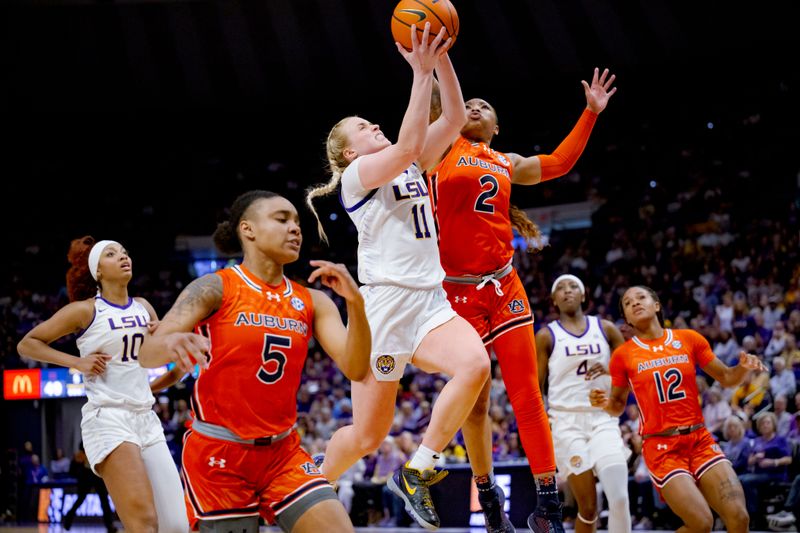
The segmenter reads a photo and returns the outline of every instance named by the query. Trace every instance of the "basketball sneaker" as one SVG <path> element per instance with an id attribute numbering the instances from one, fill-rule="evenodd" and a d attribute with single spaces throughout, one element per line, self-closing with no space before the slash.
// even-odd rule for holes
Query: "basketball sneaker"
<path id="1" fill-rule="evenodd" d="M 487 533 L 515 533 L 515 529 L 508 519 L 504 510 L 505 496 L 501 488 L 495 485 L 493 490 L 478 491 L 478 499 L 484 515 Z"/>
<path id="2" fill-rule="evenodd" d="M 440 522 L 431 498 L 429 487 L 440 481 L 449 473 L 445 470 L 438 471 L 427 469 L 421 472 L 404 465 L 397 470 L 387 481 L 387 487 L 404 501 L 406 510 L 420 526 L 431 531 L 439 528 Z"/>
<path id="3" fill-rule="evenodd" d="M 561 508 L 560 503 L 556 509 L 539 507 L 527 518 L 527 524 L 530 530 L 535 533 L 564 533 Z"/>

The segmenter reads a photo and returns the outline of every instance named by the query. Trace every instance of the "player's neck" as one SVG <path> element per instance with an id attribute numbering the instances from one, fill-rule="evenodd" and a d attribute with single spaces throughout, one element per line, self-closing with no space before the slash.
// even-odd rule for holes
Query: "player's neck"
<path id="1" fill-rule="evenodd" d="M 576 312 L 571 314 L 567 313 L 561 313 L 559 320 L 562 326 L 570 332 L 576 335 L 582 334 L 586 328 L 587 324 L 586 316 L 585 316 L 580 309 Z"/>
<path id="2" fill-rule="evenodd" d="M 636 328 L 636 335 L 639 339 L 644 340 L 653 340 L 661 338 L 664 334 L 665 330 L 657 321 L 651 321 L 647 326 L 642 329 Z"/>
<path id="3" fill-rule="evenodd" d="M 128 305 L 129 297 L 127 289 L 127 285 L 118 285 L 108 284 L 103 286 L 101 297 L 105 300 L 116 305 L 124 306 Z"/>
<path id="4" fill-rule="evenodd" d="M 279 285 L 283 279 L 283 266 L 271 260 L 257 261 L 250 259 L 246 257 L 242 263 L 247 270 L 251 272 L 263 282 L 269 285 Z"/>

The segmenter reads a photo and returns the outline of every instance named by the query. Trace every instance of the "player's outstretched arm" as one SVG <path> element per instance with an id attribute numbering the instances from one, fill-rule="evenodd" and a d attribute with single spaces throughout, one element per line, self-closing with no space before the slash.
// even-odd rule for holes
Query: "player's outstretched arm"
<path id="1" fill-rule="evenodd" d="M 146 337 L 139 354 L 139 362 L 142 367 L 155 368 L 173 361 L 183 372 L 191 372 L 196 362 L 203 366 L 207 364 L 206 354 L 210 348 L 208 339 L 192 332 L 197 323 L 208 317 L 218 309 L 222 301 L 222 279 L 215 274 L 208 274 L 191 282 L 181 293 L 175 303 L 151 334 Z"/>
<path id="2" fill-rule="evenodd" d="M 346 327 L 343 323 L 338 308 L 326 294 L 318 290 L 310 289 L 314 304 L 314 330 L 316 338 L 342 371 L 346 377 L 352 381 L 361 381 L 368 373 L 371 345 L 371 333 L 365 312 L 363 299 L 354 280 L 343 264 L 336 264 L 326 261 L 316 260 L 309 263 L 316 268 L 309 277 L 309 284 L 318 279 L 323 285 L 330 288 L 346 300 L 348 323 Z"/>
<path id="3" fill-rule="evenodd" d="M 716 380 L 724 387 L 731 387 L 738 386 L 743 380 L 747 373 L 754 370 L 758 372 L 766 371 L 767 369 L 758 356 L 741 351 L 738 364 L 733 367 L 729 367 L 716 357 L 702 369 L 708 374 Z"/>
<path id="4" fill-rule="evenodd" d="M 467 121 L 467 116 L 461 88 L 455 71 L 448 54 L 444 53 L 437 64 L 436 71 L 439 81 L 439 97 L 442 109 L 441 114 L 435 122 L 429 125 L 424 148 L 419 158 L 421 169 L 429 169 L 439 162 L 441 156 L 457 137 Z"/>
<path id="5" fill-rule="evenodd" d="M 364 156 L 360 163 L 359 174 L 362 187 L 367 190 L 376 188 L 392 180 L 403 172 L 418 159 L 424 148 L 427 130 L 434 69 L 439 58 L 446 50 L 452 39 L 443 42 L 444 27 L 432 42 L 428 43 L 430 23 L 426 23 L 421 42 L 417 38 L 415 25 L 410 28 L 413 50 L 407 51 L 398 42 L 397 47 L 399 52 L 412 68 L 413 78 L 410 97 L 396 143 L 381 150 Z"/>
<path id="6" fill-rule="evenodd" d="M 585 81 L 581 82 L 584 88 L 587 104 L 586 108 L 571 132 L 552 154 L 524 157 L 512 152 L 508 154 L 514 168 L 512 178 L 513 183 L 523 185 L 534 185 L 541 182 L 560 177 L 568 173 L 576 163 L 583 151 L 587 143 L 598 114 L 604 110 L 610 98 L 617 91 L 612 86 L 615 79 L 615 75 L 608 76 L 609 72 L 606 68 L 601 75 L 598 68 L 595 68 L 591 85 Z"/>

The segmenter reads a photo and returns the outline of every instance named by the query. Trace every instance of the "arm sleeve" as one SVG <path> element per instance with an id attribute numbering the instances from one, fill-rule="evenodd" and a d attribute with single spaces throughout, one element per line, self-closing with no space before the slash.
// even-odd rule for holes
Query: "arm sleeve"
<path id="1" fill-rule="evenodd" d="M 541 164 L 541 182 L 565 175 L 574 166 L 585 147 L 597 118 L 597 114 L 586 108 L 574 128 L 555 150 L 552 154 L 538 156 Z"/>
<path id="2" fill-rule="evenodd" d="M 612 386 L 621 387 L 628 387 L 628 381 L 627 372 L 625 366 L 625 354 L 620 346 L 612 355 L 609 366 L 609 371 L 611 378 Z"/>

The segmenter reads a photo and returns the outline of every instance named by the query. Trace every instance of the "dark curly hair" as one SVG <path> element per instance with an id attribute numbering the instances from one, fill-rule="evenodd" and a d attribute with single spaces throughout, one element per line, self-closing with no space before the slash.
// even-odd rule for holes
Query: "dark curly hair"
<path id="1" fill-rule="evenodd" d="M 67 272 L 66 277 L 67 289 L 68 297 L 71 302 L 87 299 L 95 296 L 99 288 L 98 284 L 89 271 L 88 257 L 92 248 L 96 241 L 92 236 L 85 236 L 71 241 L 70 247 L 68 253 L 67 258 L 71 266 Z"/>
<path id="2" fill-rule="evenodd" d="M 219 223 L 213 235 L 213 239 L 216 246 L 221 252 L 228 254 L 234 254 L 242 251 L 241 239 L 239 237 L 237 229 L 239 223 L 250 206 L 259 199 L 267 199 L 281 196 L 276 193 L 264 190 L 253 190 L 242 194 L 236 198 L 230 210 L 229 219 Z"/>

